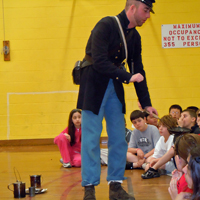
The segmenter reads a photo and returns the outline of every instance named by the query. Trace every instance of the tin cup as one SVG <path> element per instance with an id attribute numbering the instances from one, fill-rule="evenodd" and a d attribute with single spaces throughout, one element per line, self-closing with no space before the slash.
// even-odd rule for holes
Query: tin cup
<path id="1" fill-rule="evenodd" d="M 35 187 L 29 187 L 29 195 L 30 197 L 34 197 L 35 195 Z"/>
<path id="2" fill-rule="evenodd" d="M 31 187 L 40 188 L 41 188 L 41 175 L 31 175 L 30 178 L 30 183 Z"/>

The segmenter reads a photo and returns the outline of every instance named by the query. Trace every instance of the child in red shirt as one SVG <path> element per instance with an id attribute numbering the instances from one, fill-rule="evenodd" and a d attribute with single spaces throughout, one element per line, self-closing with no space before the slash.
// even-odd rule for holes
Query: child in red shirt
<path id="1" fill-rule="evenodd" d="M 200 136 L 196 134 L 185 134 L 180 136 L 176 139 L 175 144 L 174 150 L 175 152 L 175 160 L 177 168 L 177 169 L 172 172 L 172 178 L 170 182 L 170 186 L 168 189 L 169 192 L 172 199 L 173 200 L 175 200 L 176 196 L 181 192 L 184 192 L 193 193 L 193 190 L 189 188 L 187 183 L 185 179 L 185 175 L 182 170 L 186 166 L 187 162 L 187 158 L 191 150 L 198 145 L 200 145 Z"/>

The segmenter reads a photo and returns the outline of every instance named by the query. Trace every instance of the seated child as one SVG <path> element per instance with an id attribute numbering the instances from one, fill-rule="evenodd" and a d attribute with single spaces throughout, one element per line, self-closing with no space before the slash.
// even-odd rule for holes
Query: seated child
<path id="1" fill-rule="evenodd" d="M 146 116 L 146 123 L 152 125 L 156 126 L 158 129 L 158 119 L 151 115 L 147 113 L 146 112 L 145 118 Z M 145 111 L 144 110 L 144 112 L 145 112 Z"/>
<path id="2" fill-rule="evenodd" d="M 191 129 L 190 133 L 199 133 L 200 131 L 198 127 L 197 128 L 196 119 L 196 113 L 193 113 L 195 112 L 189 109 L 185 109 L 181 114 L 181 116 L 178 121 L 180 127 L 188 128 Z M 172 147 L 155 165 L 151 165 L 151 169 L 150 167 L 148 171 L 150 171 L 148 176 L 142 177 L 143 178 L 150 178 L 159 177 L 158 169 L 164 164 L 170 160 L 174 155 L 174 148 Z"/>
<path id="3" fill-rule="evenodd" d="M 169 109 L 169 115 L 170 115 L 177 120 L 180 118 L 182 111 L 182 109 L 180 105 L 176 104 L 172 105 L 171 105 Z"/>
<path id="4" fill-rule="evenodd" d="M 149 169 L 150 165 L 154 165 L 168 150 L 172 147 L 173 143 L 174 136 L 170 134 L 170 133 L 168 130 L 177 126 L 177 123 L 175 119 L 170 115 L 164 115 L 160 120 L 158 126 L 159 124 L 159 131 L 161 136 L 157 143 L 155 147 L 154 153 L 153 155 L 149 160 L 150 163 L 146 165 L 145 170 L 146 171 Z M 172 159 L 158 169 L 165 169 L 167 173 L 170 173 L 176 168 Z"/>
<path id="5" fill-rule="evenodd" d="M 198 145 L 198 146 L 191 150 L 190 154 L 187 159 L 188 163 L 189 164 L 185 167 L 184 167 L 183 171 L 185 174 L 185 178 L 189 188 L 193 189 L 193 191 L 192 195 L 184 192 L 182 192 L 178 195 L 177 196 L 176 200 L 188 199 L 192 199 L 199 200 L 200 198 L 200 178 L 199 174 L 200 168 L 200 145 Z M 183 197 L 182 198 L 178 197 L 179 195 Z"/>
<path id="6" fill-rule="evenodd" d="M 150 168 L 143 174 L 140 176 L 144 179 L 148 179 L 153 178 L 160 177 L 160 173 L 158 171 L 159 167 L 160 168 L 169 161 L 173 158 L 174 163 L 175 163 L 174 158 L 174 145 L 172 145 L 172 146 L 159 160 L 155 163 L 150 163 Z M 174 141 L 172 142 L 175 142 L 179 135 L 180 137 L 180 134 L 181 133 L 174 133 Z M 187 133 L 182 133 L 181 135 L 183 135 Z"/>
<path id="7" fill-rule="evenodd" d="M 144 114 L 141 110 L 136 110 L 131 113 L 130 118 L 130 119 L 133 124 L 135 128 L 132 133 L 131 136 L 128 148 L 127 155 L 127 161 L 130 162 L 126 164 L 126 169 L 141 168 L 143 164 L 144 163 L 149 162 L 149 158 L 153 155 L 156 144 L 160 137 L 160 135 L 158 130 L 155 126 L 146 124 L 145 112 Z"/>
<path id="8" fill-rule="evenodd" d="M 146 121 L 147 124 L 153 125 L 157 127 L 158 127 L 158 119 L 154 117 L 154 116 L 147 113 L 145 111 L 142 107 L 138 99 L 138 106 L 140 110 L 141 111 L 145 113 Z"/>
<path id="9" fill-rule="evenodd" d="M 179 193 L 182 192 L 188 192 L 192 193 L 192 189 L 188 188 L 187 182 L 185 180 L 185 175 L 183 172 L 183 168 L 186 166 L 187 162 L 187 158 L 191 150 L 197 146 L 198 145 L 200 145 L 200 136 L 195 134 L 184 134 L 186 135 L 179 136 L 176 141 L 174 150 L 175 152 L 175 160 L 177 168 L 177 169 L 173 171 L 172 176 L 171 183 L 170 181 L 170 186 L 168 189 L 169 192 L 171 196 L 172 200 L 174 200 Z"/>
<path id="10" fill-rule="evenodd" d="M 189 106 L 185 109 L 189 109 L 192 110 L 196 113 L 197 112 L 199 108 L 195 106 Z"/>
<path id="11" fill-rule="evenodd" d="M 183 113 L 182 111 L 181 116 L 178 121 L 178 125 L 181 127 L 182 127 L 186 128 L 191 129 L 191 133 L 200 134 L 200 130 L 197 124 L 196 123 L 197 116 L 195 112 L 194 111 L 190 109 L 185 109 L 187 110 L 183 110 Z"/>
<path id="12" fill-rule="evenodd" d="M 74 109 L 70 112 L 68 122 L 68 127 L 63 130 L 59 135 L 55 137 L 54 142 L 54 143 L 58 145 L 62 158 L 61 157 L 60 161 L 63 165 L 63 167 L 67 168 L 71 168 L 72 166 L 77 167 L 81 167 L 81 110 L 75 109 Z"/>

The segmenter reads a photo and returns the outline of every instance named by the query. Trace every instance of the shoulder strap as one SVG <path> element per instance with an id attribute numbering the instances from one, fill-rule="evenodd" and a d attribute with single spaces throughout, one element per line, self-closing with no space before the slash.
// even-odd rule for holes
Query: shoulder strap
<path id="1" fill-rule="evenodd" d="M 125 54 L 126 59 L 126 63 L 127 63 L 128 55 L 127 45 L 123 30 L 120 22 L 117 16 L 113 16 L 111 17 L 116 19 L 115 20 L 116 24 L 118 24 L 119 31 L 120 33 L 120 37 L 124 44 Z M 85 58 L 84 58 L 85 60 L 81 66 L 81 68 L 84 68 L 85 67 L 93 64 L 92 58 L 88 55 L 86 54 Z M 109 52 L 109 55 L 113 55 L 111 54 L 114 53 L 118 48 L 119 47 L 115 48 Z M 127 39 L 127 41 L 132 37 L 133 33 L 133 31 L 131 31 L 128 36 Z"/>
<path id="2" fill-rule="evenodd" d="M 117 16 L 114 16 L 114 17 L 116 20 L 118 24 L 122 39 L 124 44 L 125 52 L 126 61 L 127 63 L 128 54 L 127 45 L 123 30 L 120 22 Z"/>

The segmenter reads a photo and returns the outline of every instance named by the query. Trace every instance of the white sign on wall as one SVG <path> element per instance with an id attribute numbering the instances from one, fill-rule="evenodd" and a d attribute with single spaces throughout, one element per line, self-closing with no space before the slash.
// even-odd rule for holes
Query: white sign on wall
<path id="1" fill-rule="evenodd" d="M 194 23 L 190 24 L 174 24 L 162 25 L 162 48 L 185 48 L 196 47 L 200 47 L 200 23 Z"/>

